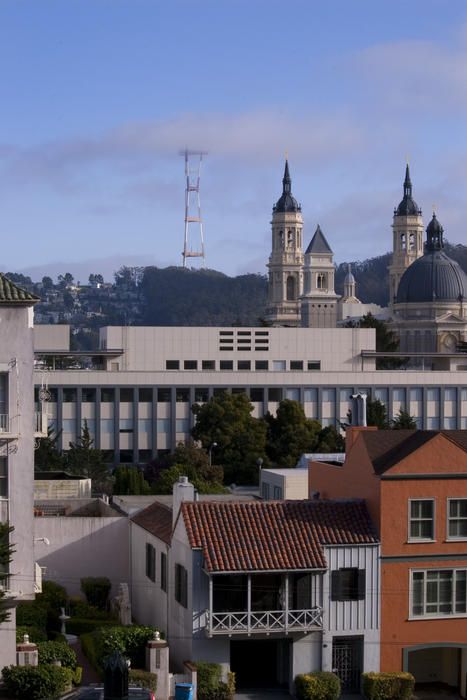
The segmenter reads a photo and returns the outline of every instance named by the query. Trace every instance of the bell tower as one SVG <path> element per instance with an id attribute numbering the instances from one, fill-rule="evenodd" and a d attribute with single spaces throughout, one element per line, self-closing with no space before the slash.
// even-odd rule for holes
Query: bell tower
<path id="1" fill-rule="evenodd" d="M 283 188 L 282 195 L 274 206 L 271 223 L 272 229 L 272 249 L 269 259 L 269 287 L 268 306 L 265 318 L 275 326 L 300 326 L 300 297 L 303 291 L 303 269 L 304 259 L 302 247 L 302 235 L 303 223 L 301 211 L 301 207 L 292 195 L 288 160 L 286 159 L 283 181 Z"/>
<path id="2" fill-rule="evenodd" d="M 391 307 L 394 302 L 400 280 L 406 269 L 417 259 L 423 255 L 423 224 L 422 213 L 412 196 L 412 185 L 407 162 L 405 179 L 403 189 L 403 198 L 399 205 L 394 211 L 393 225 L 393 254 L 391 262 L 388 268 L 389 272 L 389 303 Z"/>

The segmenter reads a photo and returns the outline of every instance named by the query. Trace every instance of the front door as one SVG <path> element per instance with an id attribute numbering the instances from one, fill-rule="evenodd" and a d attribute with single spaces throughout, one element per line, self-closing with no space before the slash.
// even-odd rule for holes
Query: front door
<path id="1" fill-rule="evenodd" d="M 342 693 L 348 693 L 359 692 L 360 686 L 362 669 L 363 641 L 363 637 L 333 637 L 332 662 L 333 670 L 340 679 Z"/>

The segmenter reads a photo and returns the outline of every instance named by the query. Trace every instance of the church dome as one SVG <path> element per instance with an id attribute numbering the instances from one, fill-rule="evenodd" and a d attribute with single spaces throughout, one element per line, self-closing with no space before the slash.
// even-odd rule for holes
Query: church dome
<path id="1" fill-rule="evenodd" d="M 394 212 L 394 216 L 410 216 L 421 215 L 421 210 L 412 197 L 412 184 L 410 179 L 409 168 L 407 163 L 406 170 L 406 174 L 404 184 L 404 195 L 402 200 Z"/>
<path id="2" fill-rule="evenodd" d="M 288 161 L 286 160 L 283 182 L 283 191 L 281 196 L 273 208 L 273 213 L 294 212 L 301 212 L 301 207 L 291 193 L 291 178 L 289 172 Z"/>
<path id="3" fill-rule="evenodd" d="M 437 301 L 458 301 L 467 298 L 467 276 L 458 263 L 447 256 L 443 249 L 443 229 L 434 213 L 433 218 L 427 228 L 427 240 L 425 246 L 425 254 L 412 263 L 403 275 L 400 281 L 397 293 L 396 303 L 419 303 Z"/>

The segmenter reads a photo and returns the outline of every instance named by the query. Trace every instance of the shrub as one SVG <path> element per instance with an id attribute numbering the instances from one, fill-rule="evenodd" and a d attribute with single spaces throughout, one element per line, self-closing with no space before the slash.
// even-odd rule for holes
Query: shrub
<path id="1" fill-rule="evenodd" d="M 24 639 L 24 635 L 27 634 L 29 635 L 29 642 L 35 643 L 47 641 L 47 634 L 45 630 L 37 627 L 31 626 L 16 626 L 16 643 L 22 643 Z"/>
<path id="2" fill-rule="evenodd" d="M 157 674 L 152 673 L 148 671 L 137 669 L 130 669 L 129 674 L 129 684 L 133 686 L 137 686 L 152 691 L 155 695 L 157 688 Z"/>
<path id="3" fill-rule="evenodd" d="M 46 641 L 38 644 L 38 656 L 39 664 L 51 664 L 55 661 L 60 661 L 62 666 L 68 668 L 75 669 L 77 665 L 76 660 L 76 654 L 65 641 Z"/>
<path id="4" fill-rule="evenodd" d="M 37 605 L 36 601 L 26 601 L 19 604 L 16 609 L 16 622 L 18 626 L 32 627 L 40 629 L 45 631 L 47 627 L 47 612 L 46 608 Z"/>
<path id="5" fill-rule="evenodd" d="M 107 609 L 107 603 L 111 588 L 111 581 L 106 577 L 89 577 L 81 579 L 81 589 L 85 595 L 87 602 L 91 605 L 103 610 Z"/>
<path id="6" fill-rule="evenodd" d="M 363 690 L 366 697 L 370 700 L 405 700 L 411 697 L 414 688 L 415 680 L 412 674 L 405 672 L 392 672 L 388 673 L 378 672 L 362 673 L 363 681 Z"/>
<path id="7" fill-rule="evenodd" d="M 204 662 L 194 662 L 197 669 L 197 696 L 199 700 L 227 700 L 232 697 L 235 691 L 235 676 L 233 672 L 228 672 L 228 677 L 227 682 L 222 682 L 222 668 L 220 664 Z"/>
<path id="8" fill-rule="evenodd" d="M 341 693 L 341 688 L 339 679 L 334 673 L 322 671 L 318 671 L 307 674 L 300 674 L 295 679 L 296 693 L 299 700 L 338 700 Z"/>
<path id="9" fill-rule="evenodd" d="M 37 700 L 54 697 L 61 694 L 71 687 L 73 674 L 71 669 L 45 664 L 34 667 L 30 666 L 19 667 L 15 666 L 5 667 L 2 669 L 3 681 L 8 694 L 15 697 Z"/>
<path id="10" fill-rule="evenodd" d="M 102 665 L 104 660 L 113 650 L 117 650 L 130 659 L 131 665 L 135 668 L 142 668 L 145 664 L 145 656 L 146 642 L 153 637 L 155 630 L 153 627 L 138 625 L 122 626 L 104 627 L 97 631 L 96 635 L 98 639 L 98 647 L 100 655 L 100 664 Z"/>
<path id="11" fill-rule="evenodd" d="M 110 619 L 109 615 L 106 611 L 98 609 L 97 607 L 88 603 L 78 596 L 69 598 L 70 614 L 72 617 L 86 619 L 91 619 L 95 620 L 100 619 Z"/>
<path id="12" fill-rule="evenodd" d="M 82 634 L 80 638 L 82 650 L 89 661 L 98 674 L 101 681 L 103 678 L 103 670 L 99 663 L 98 651 L 97 651 L 95 634 L 91 632 Z"/>
<path id="13" fill-rule="evenodd" d="M 55 610 L 60 613 L 61 607 L 66 607 L 68 599 L 68 595 L 64 587 L 52 581 L 43 581 L 42 586 L 42 592 L 36 596 L 36 603 L 41 606 Z"/>
<path id="14" fill-rule="evenodd" d="M 67 621 L 66 626 L 67 633 L 79 636 L 93 631 L 105 626 L 111 627 L 120 625 L 119 623 L 112 619 L 96 619 L 98 620 L 88 619 L 72 618 Z"/>

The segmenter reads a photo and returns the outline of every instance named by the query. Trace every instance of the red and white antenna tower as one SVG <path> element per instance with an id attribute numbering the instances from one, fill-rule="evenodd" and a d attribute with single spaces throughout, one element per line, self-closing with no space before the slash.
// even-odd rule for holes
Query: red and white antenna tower
<path id="1" fill-rule="evenodd" d="M 187 258 L 194 257 L 200 257 L 203 261 L 203 266 L 206 270 L 206 265 L 201 210 L 199 190 L 200 188 L 200 178 L 203 155 L 207 155 L 208 152 L 189 150 L 187 148 L 179 154 L 185 157 L 186 192 L 185 193 L 185 226 L 183 260 L 183 266 L 187 268 Z M 193 226 L 199 225 L 199 233 L 201 250 L 191 250 L 192 241 L 194 236 L 190 237 L 189 234 L 193 230 Z M 190 164 L 194 159 L 198 167 L 190 167 Z"/>

